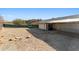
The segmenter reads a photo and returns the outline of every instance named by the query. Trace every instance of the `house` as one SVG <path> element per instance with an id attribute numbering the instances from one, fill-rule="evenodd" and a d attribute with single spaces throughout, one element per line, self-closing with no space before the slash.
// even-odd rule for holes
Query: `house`
<path id="1" fill-rule="evenodd" d="M 58 30 L 63 31 L 72 32 L 79 33 L 79 15 L 70 15 L 72 16 L 67 16 L 54 18 L 48 20 L 42 21 L 39 22 L 39 29 L 48 30 Z"/>
<path id="2" fill-rule="evenodd" d="M 3 25 L 4 21 L 3 22 L 4 19 L 2 18 L 4 17 L 0 16 L 0 31 L 3 27 Z"/>
<path id="3" fill-rule="evenodd" d="M 29 22 L 29 23 L 33 25 L 38 25 L 39 21 L 41 21 L 41 19 L 32 19 L 27 21 Z"/>

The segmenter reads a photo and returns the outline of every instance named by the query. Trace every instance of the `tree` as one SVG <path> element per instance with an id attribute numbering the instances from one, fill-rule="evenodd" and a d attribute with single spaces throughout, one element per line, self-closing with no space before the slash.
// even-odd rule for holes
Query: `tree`
<path id="1" fill-rule="evenodd" d="M 25 25 L 26 24 L 24 20 L 20 19 L 15 19 L 14 21 L 13 19 L 13 24 L 18 25 Z"/>

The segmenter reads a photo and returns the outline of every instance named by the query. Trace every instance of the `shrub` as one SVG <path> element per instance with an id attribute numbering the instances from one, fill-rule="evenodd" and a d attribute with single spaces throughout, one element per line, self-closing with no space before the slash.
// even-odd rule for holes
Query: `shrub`
<path id="1" fill-rule="evenodd" d="M 24 20 L 20 19 L 15 19 L 14 21 L 13 19 L 13 24 L 18 25 L 25 25 L 26 24 Z"/>

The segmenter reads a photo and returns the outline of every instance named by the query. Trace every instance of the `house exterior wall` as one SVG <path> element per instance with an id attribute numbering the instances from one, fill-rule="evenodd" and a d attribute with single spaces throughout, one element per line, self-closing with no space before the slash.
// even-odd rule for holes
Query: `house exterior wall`
<path id="1" fill-rule="evenodd" d="M 74 22 L 76 23 L 59 23 L 58 25 L 58 23 L 54 25 L 54 28 L 58 30 L 64 31 L 71 32 L 79 33 L 79 22 Z"/>
<path id="2" fill-rule="evenodd" d="M 1 17 L 0 15 L 0 31 L 3 27 L 3 25 L 4 21 L 2 20 L 4 20 L 2 15 Z"/>
<path id="3" fill-rule="evenodd" d="M 47 30 L 46 29 L 46 24 L 39 24 L 39 29 Z"/>
<path id="4" fill-rule="evenodd" d="M 69 32 L 72 32 L 79 33 L 79 22 L 70 22 L 72 23 L 68 22 L 70 23 L 53 23 L 52 27 L 57 30 Z M 48 30 L 47 28 L 48 28 L 46 24 L 39 24 L 39 29 Z"/>
<path id="5" fill-rule="evenodd" d="M 63 21 L 63 19 L 59 21 L 57 19 L 55 22 L 51 21 L 51 22 L 48 21 L 47 23 L 39 24 L 39 28 L 42 29 L 47 30 L 48 28 L 49 27 L 45 24 L 49 24 L 52 23 L 53 25 L 51 26 L 55 29 L 62 31 L 72 32 L 79 33 L 79 20 L 78 22 L 79 18 L 74 18 L 76 19 L 73 18 L 71 19 L 64 19 Z M 73 21 L 74 20 L 76 21 Z"/>
<path id="6" fill-rule="evenodd" d="M 2 29 L 3 25 L 4 24 L 0 24 L 0 31 Z"/>

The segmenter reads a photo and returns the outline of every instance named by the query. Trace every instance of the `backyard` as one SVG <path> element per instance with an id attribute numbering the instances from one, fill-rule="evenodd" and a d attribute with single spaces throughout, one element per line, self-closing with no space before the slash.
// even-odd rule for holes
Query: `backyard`
<path id="1" fill-rule="evenodd" d="M 0 50 L 3 51 L 70 51 L 68 50 L 72 51 L 75 50 L 79 50 L 79 45 L 78 47 L 79 43 L 78 44 L 79 40 L 78 34 L 75 34 L 75 32 L 73 36 L 73 33 L 58 31 L 46 31 L 35 28 L 3 28 L 3 29 L 0 33 Z"/>
<path id="2" fill-rule="evenodd" d="M 28 28 L 5 28 L 1 31 L 0 36 L 0 50 L 3 51 L 42 51 L 47 50 L 45 51 L 55 50 L 53 48 L 43 41 L 35 37 L 29 32 L 28 31 L 27 32 Z"/>

